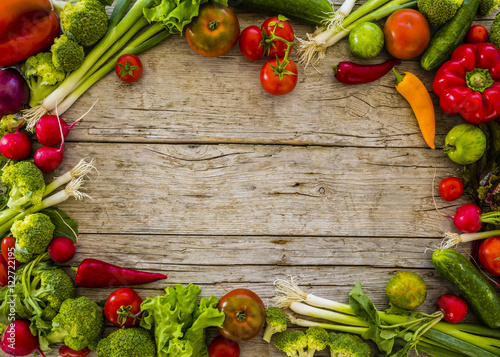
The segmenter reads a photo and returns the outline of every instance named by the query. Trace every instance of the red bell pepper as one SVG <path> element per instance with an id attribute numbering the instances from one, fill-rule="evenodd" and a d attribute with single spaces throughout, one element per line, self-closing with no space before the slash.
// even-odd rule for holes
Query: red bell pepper
<path id="1" fill-rule="evenodd" d="M 77 269 L 77 274 L 75 278 L 75 281 L 78 286 L 90 288 L 110 287 L 114 286 L 137 285 L 145 284 L 168 278 L 164 274 L 144 272 L 120 267 L 98 260 L 89 258 L 83 260 Z"/>
<path id="2" fill-rule="evenodd" d="M 52 3 L 48 0 L 0 0 L 0 39 L 6 38 L 10 32 L 12 30 L 18 26 L 22 22 L 26 22 L 25 17 L 32 18 L 35 16 L 40 18 L 49 15 L 52 10 Z"/>
<path id="3" fill-rule="evenodd" d="M 494 46 L 488 43 L 478 43 L 474 44 L 464 44 L 455 49 L 449 61 L 445 62 L 437 72 L 433 84 L 433 90 L 440 99 L 440 106 L 447 115 L 459 115 L 466 121 L 472 124 L 477 124 L 491 121 L 500 116 L 500 51 Z"/>
<path id="4" fill-rule="evenodd" d="M 60 28 L 59 20 L 54 11 L 49 14 L 51 15 L 40 17 L 40 15 L 28 16 L 23 17 L 22 21 L 6 36 L 0 39 L 0 66 L 7 66 L 23 60 L 37 53 L 48 49 L 59 34 Z"/>

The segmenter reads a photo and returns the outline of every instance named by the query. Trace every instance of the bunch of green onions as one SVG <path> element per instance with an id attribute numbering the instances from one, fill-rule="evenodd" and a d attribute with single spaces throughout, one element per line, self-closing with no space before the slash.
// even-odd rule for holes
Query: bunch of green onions
<path id="1" fill-rule="evenodd" d="M 406 315 L 376 311 L 381 322 L 380 329 L 387 331 L 388 340 L 394 339 L 395 345 L 400 344 L 406 347 L 408 352 L 412 349 L 423 351 L 432 356 L 439 357 L 455 356 L 488 357 L 500 356 L 500 331 L 491 329 L 483 326 L 470 324 L 451 324 L 440 321 L 444 315 L 440 311 L 430 315 L 410 312 Z M 356 334 L 366 338 L 373 324 L 364 318 L 357 316 L 355 311 L 350 305 L 344 304 L 307 293 L 294 283 L 293 278 L 289 281 L 281 279 L 275 280 L 275 302 L 278 307 L 291 310 L 294 314 L 287 314 L 291 323 L 298 326 L 307 327 L 319 326 L 325 329 Z M 390 336 L 395 328 L 402 329 L 401 336 Z M 378 345 L 381 341 L 375 341 Z M 394 356 L 400 354 L 388 354 Z"/>
<path id="2" fill-rule="evenodd" d="M 318 28 L 313 34 L 307 34 L 307 39 L 298 39 L 300 43 L 297 47 L 299 55 L 299 62 L 305 65 L 318 63 L 324 58 L 327 48 L 335 44 L 349 34 L 351 30 L 361 23 L 377 21 L 388 16 L 397 10 L 416 6 L 417 0 L 368 0 L 357 9 L 351 13 L 356 0 L 346 0 L 341 7 L 329 17 L 324 20 L 325 26 Z"/>
<path id="3" fill-rule="evenodd" d="M 63 114 L 82 95 L 94 84 L 114 69 L 115 62 L 122 54 L 139 54 L 157 45 L 170 36 L 173 32 L 158 22 L 152 25 L 129 43 L 130 40 L 150 23 L 143 17 L 143 10 L 155 5 L 155 0 L 137 0 L 128 11 L 132 0 L 118 0 L 111 14 L 107 33 L 93 48 L 88 54 L 80 68 L 70 74 L 60 86 L 53 92 L 38 106 L 29 109 L 24 112 L 28 130 L 33 130 L 38 120 L 47 113 L 54 114 L 57 106 L 58 114 Z"/>

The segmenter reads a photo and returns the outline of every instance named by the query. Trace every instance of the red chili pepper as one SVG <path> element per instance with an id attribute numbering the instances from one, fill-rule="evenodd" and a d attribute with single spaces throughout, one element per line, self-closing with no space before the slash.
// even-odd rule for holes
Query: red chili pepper
<path id="1" fill-rule="evenodd" d="M 39 17 L 43 17 L 49 15 L 52 10 L 52 3 L 48 0 L 0 0 L 0 38 L 5 38 L 9 33 L 12 30 L 20 24 L 26 16 L 31 17 L 36 13 L 40 13 Z"/>
<path id="2" fill-rule="evenodd" d="M 401 64 L 400 60 L 395 59 L 391 59 L 379 64 L 363 65 L 348 61 L 342 61 L 336 66 L 331 67 L 335 71 L 335 76 L 339 82 L 350 85 L 367 83 L 372 82 L 382 77 L 386 74 L 396 65 Z"/>
<path id="3" fill-rule="evenodd" d="M 39 13 L 31 16 L 24 16 L 16 28 L 0 39 L 0 66 L 8 66 L 23 60 L 37 53 L 45 50 L 50 47 L 54 40 L 59 35 L 60 27 L 59 21 L 55 12 L 51 12 L 48 16 L 43 16 Z"/>
<path id="4" fill-rule="evenodd" d="M 434 91 L 440 99 L 440 106 L 447 115 L 459 115 L 466 121 L 472 124 L 477 124 L 491 121 L 500 116 L 500 52 L 494 45 L 487 43 L 477 43 L 475 44 L 465 44 L 456 48 L 452 54 L 451 59 L 443 64 L 436 74 L 433 84 Z"/>
<path id="5" fill-rule="evenodd" d="M 89 348 L 87 347 L 79 351 L 75 351 L 64 345 L 60 347 L 59 352 L 60 356 L 67 357 L 86 357 L 91 352 Z"/>
<path id="6" fill-rule="evenodd" d="M 99 260 L 88 258 L 90 259 L 84 259 L 77 269 L 77 273 L 75 281 L 78 286 L 92 288 L 145 284 L 168 278 L 164 274 L 144 272 L 120 267 Z"/>

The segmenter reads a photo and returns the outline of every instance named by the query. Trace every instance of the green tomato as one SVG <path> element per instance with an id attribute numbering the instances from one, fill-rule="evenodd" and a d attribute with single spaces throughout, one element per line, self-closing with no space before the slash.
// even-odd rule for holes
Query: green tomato
<path id="1" fill-rule="evenodd" d="M 354 55 L 363 58 L 368 59 L 376 57 L 380 52 L 384 46 L 384 35 L 379 26 L 371 22 L 363 22 L 356 26 L 349 34 L 349 45 Z"/>
<path id="2" fill-rule="evenodd" d="M 410 272 L 399 272 L 389 280 L 386 286 L 386 294 L 390 302 L 395 306 L 403 309 L 412 310 L 420 306 L 425 301 L 427 294 L 427 287 L 423 279 L 417 274 Z"/>
<path id="3" fill-rule="evenodd" d="M 456 126 L 450 130 L 445 139 L 445 143 L 444 150 L 451 160 L 458 164 L 463 165 L 471 164 L 479 160 L 483 155 L 486 150 L 486 137 L 483 131 L 478 127 L 474 125 L 465 123 Z"/>

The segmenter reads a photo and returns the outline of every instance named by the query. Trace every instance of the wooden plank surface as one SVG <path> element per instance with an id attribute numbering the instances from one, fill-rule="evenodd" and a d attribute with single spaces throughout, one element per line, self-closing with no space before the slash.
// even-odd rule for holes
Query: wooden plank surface
<path id="1" fill-rule="evenodd" d="M 272 304 L 273 282 L 276 277 L 296 276 L 305 287 L 316 294 L 346 303 L 349 290 L 358 281 L 380 309 L 386 308 L 385 284 L 397 272 L 403 270 L 419 273 L 428 284 L 429 294 L 422 311 L 431 312 L 436 298 L 450 289 L 433 269 L 430 256 L 446 231 L 453 230 L 450 220 L 436 212 L 432 196 L 438 194 L 432 183 L 447 176 L 460 174 L 460 167 L 452 163 L 440 149 L 431 150 L 426 147 L 408 103 L 394 90 L 394 77 L 390 74 L 371 84 L 352 86 L 341 85 L 333 77 L 330 67 L 342 60 L 354 60 L 345 39 L 329 50 L 325 59 L 317 68 L 299 68 L 299 82 L 295 91 L 284 97 L 271 97 L 261 89 L 258 75 L 263 62 L 250 62 L 244 59 L 236 48 L 220 58 L 210 59 L 195 55 L 183 37 L 173 37 L 141 56 L 145 69 L 144 77 L 134 85 L 121 84 L 112 73 L 91 88 L 64 116 L 68 123 L 76 119 L 97 101 L 93 110 L 70 133 L 65 151 L 65 161 L 56 174 L 67 170 L 83 157 L 95 158 L 98 171 L 85 185 L 93 200 L 76 201 L 72 199 L 59 206 L 79 223 L 81 235 L 73 265 L 90 256 L 128 267 L 167 273 L 169 280 L 137 288 L 142 297 L 160 294 L 165 285 L 195 283 L 203 287 L 202 296 L 221 296 L 236 287 L 250 288 L 260 295 L 267 305 Z M 284 355 L 258 338 L 242 345 L 242 357 L 278 357 Z M 437 119 L 436 147 L 440 147 L 448 130 L 462 121 L 456 117 L 446 117 L 439 107 L 437 97 L 432 93 Z M 405 61 L 397 69 L 418 74 L 430 92 L 434 74 L 423 71 L 417 61 Z M 241 27 L 263 23 L 265 15 L 238 11 Z M 113 289 L 80 289 L 77 293 L 98 300 L 105 299 Z M 436 202 L 442 212 L 451 214 L 465 199 L 452 203 Z M 297 35 L 302 37 L 313 28 L 292 22 Z M 494 16 L 476 20 L 489 28 Z M 389 55 L 385 51 L 376 59 L 365 63 L 382 62 Z"/>

